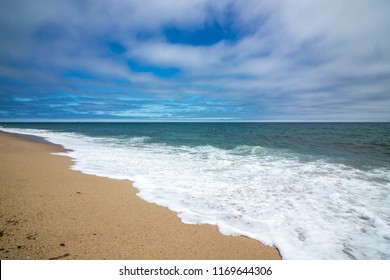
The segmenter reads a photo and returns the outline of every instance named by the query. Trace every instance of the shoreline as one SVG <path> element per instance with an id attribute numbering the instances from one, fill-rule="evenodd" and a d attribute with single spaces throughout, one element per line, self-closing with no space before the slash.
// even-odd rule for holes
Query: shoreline
<path id="1" fill-rule="evenodd" d="M 282 259 L 276 248 L 264 245 L 258 241 L 242 236 L 226 236 L 220 233 L 215 225 L 190 225 L 182 223 L 175 213 L 166 208 L 143 200 L 137 196 L 137 190 L 128 180 L 117 180 L 85 174 L 69 169 L 72 164 L 72 158 L 54 155 L 50 153 L 66 151 L 63 147 L 52 143 L 42 143 L 36 139 L 27 139 L 23 136 L 0 132 L 0 152 L 2 159 L 0 166 L 0 259 L 175 259 Z"/>

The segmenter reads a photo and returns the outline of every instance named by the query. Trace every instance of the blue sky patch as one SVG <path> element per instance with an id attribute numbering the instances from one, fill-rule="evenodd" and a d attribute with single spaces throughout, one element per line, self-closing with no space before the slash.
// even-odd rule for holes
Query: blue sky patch
<path id="1" fill-rule="evenodd" d="M 178 75 L 181 71 L 177 68 L 173 67 L 159 67 L 142 63 L 139 62 L 135 60 L 128 60 L 127 64 L 132 71 L 137 72 L 145 73 L 149 73 L 162 78 L 171 78 L 174 76 Z"/>
<path id="2" fill-rule="evenodd" d="M 175 44 L 180 44 L 196 46 L 209 46 L 217 43 L 221 41 L 234 42 L 238 40 L 243 34 L 234 31 L 232 25 L 228 25 L 224 26 L 217 22 L 218 21 L 214 21 L 195 28 L 182 28 L 175 26 L 170 26 L 166 27 L 163 31 L 166 38 L 170 43 Z"/>
<path id="3" fill-rule="evenodd" d="M 109 47 L 112 52 L 120 54 L 125 53 L 127 51 L 126 47 L 125 47 L 121 44 L 118 42 L 117 42 L 114 41 L 109 43 Z"/>

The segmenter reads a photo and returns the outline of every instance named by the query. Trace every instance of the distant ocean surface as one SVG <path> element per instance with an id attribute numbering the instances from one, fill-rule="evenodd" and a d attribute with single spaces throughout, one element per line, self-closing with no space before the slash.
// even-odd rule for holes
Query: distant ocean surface
<path id="1" fill-rule="evenodd" d="M 390 123 L 10 123 L 0 129 L 4 131 L 39 136 L 70 149 L 65 154 L 76 161 L 71 168 L 85 173 L 114 178 L 131 180 L 139 190 L 139 196 L 148 201 L 163 205 L 176 212 L 184 223 L 203 223 L 217 225 L 221 233 L 247 236 L 278 248 L 285 259 L 390 259 Z"/>

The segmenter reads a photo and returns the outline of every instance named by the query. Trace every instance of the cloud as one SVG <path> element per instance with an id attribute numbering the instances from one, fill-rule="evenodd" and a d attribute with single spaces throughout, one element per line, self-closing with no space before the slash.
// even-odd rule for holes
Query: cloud
<path id="1" fill-rule="evenodd" d="M 85 114 L 92 116 L 110 118 L 229 118 L 253 120 L 369 120 L 390 121 L 389 101 L 390 97 L 390 40 L 387 34 L 390 27 L 390 20 L 387 14 L 390 4 L 387 0 L 308 1 L 286 0 L 208 1 L 204 0 L 188 1 L 123 1 L 40 1 L 2 0 L 0 12 L 0 34 L 2 41 L 0 48 L 0 109 L 3 118 L 37 118 L 41 117 L 62 118 L 85 118 Z M 101 104 L 103 99 L 110 100 Z"/>

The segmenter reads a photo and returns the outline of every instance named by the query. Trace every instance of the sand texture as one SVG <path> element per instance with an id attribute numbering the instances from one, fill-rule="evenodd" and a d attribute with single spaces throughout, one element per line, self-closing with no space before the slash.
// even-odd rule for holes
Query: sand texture
<path id="1" fill-rule="evenodd" d="M 161 259 L 280 259 L 279 252 L 275 249 L 243 236 L 223 236 L 214 225 L 191 225 L 183 224 L 174 212 L 155 204 L 143 201 L 136 195 L 137 191 L 129 181 L 109 179 L 80 173 L 69 169 L 72 163 L 71 158 L 50 154 L 63 149 L 58 146 L 41 143 L 0 132 L 0 259 Z"/>

